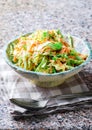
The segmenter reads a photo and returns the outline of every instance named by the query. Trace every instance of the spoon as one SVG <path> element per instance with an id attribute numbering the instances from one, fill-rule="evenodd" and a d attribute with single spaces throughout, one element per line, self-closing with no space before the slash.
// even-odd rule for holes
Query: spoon
<path id="1" fill-rule="evenodd" d="M 48 102 L 52 100 L 56 100 L 54 99 L 58 100 L 63 101 L 61 100 L 66 100 L 71 99 L 71 100 L 75 98 L 79 98 L 92 97 L 92 91 L 89 92 L 79 93 L 68 95 L 59 95 L 52 97 L 50 97 L 46 99 L 42 99 L 36 100 L 28 98 L 11 98 L 10 100 L 13 104 L 17 105 L 26 109 L 29 109 L 30 111 L 30 109 L 34 111 L 35 110 L 37 110 L 42 109 L 46 107 Z"/>

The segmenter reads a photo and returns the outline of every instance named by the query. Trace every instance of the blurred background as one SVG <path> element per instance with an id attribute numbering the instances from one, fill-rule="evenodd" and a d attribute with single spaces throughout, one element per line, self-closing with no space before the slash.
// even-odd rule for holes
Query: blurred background
<path id="1" fill-rule="evenodd" d="M 38 29 L 61 29 L 62 32 L 69 33 L 73 35 L 87 39 L 91 42 L 92 42 L 92 0 L 48 0 L 0 0 L 0 47 L 1 47 L 8 42 L 17 36 L 18 36 L 25 33 L 31 32 Z"/>

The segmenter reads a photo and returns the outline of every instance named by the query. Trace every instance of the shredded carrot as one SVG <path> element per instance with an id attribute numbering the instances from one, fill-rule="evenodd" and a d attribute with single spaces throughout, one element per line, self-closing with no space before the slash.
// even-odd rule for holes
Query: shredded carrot
<path id="1" fill-rule="evenodd" d="M 26 36 L 21 36 L 23 37 L 18 38 L 17 43 L 12 46 L 14 47 L 10 46 L 9 50 L 10 48 L 9 54 L 11 58 L 12 62 L 18 66 L 24 68 L 24 69 L 34 71 L 48 73 L 54 73 L 58 72 L 65 71 L 68 69 L 72 69 L 71 68 L 81 64 L 82 63 L 87 59 L 87 55 L 83 54 L 80 54 L 80 53 L 76 51 L 74 47 L 70 45 L 69 39 L 66 39 L 68 38 L 59 31 L 61 30 L 39 30 L 35 32 Z"/>

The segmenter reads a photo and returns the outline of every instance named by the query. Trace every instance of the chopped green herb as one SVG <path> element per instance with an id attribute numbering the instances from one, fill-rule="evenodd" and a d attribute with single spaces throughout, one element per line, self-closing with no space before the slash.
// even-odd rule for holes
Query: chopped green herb
<path id="1" fill-rule="evenodd" d="M 62 43 L 61 42 L 58 42 L 54 43 L 50 43 L 49 46 L 54 50 L 61 50 L 62 46 Z"/>
<path id="2" fill-rule="evenodd" d="M 46 30 L 46 32 L 43 32 L 42 36 L 42 40 L 46 39 L 44 38 L 49 38 L 49 34 Z"/>

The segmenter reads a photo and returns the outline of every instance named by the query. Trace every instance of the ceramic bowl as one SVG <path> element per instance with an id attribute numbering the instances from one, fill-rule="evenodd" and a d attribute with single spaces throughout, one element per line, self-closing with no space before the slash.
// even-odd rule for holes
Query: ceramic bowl
<path id="1" fill-rule="evenodd" d="M 56 73 L 52 74 L 47 74 L 39 72 L 28 71 L 19 67 L 15 66 L 9 59 L 7 54 L 6 51 L 9 45 L 10 43 L 11 45 L 11 42 L 6 45 L 5 45 L 3 53 L 5 61 L 7 62 L 10 67 L 14 69 L 17 73 L 26 78 L 30 80 L 35 84 L 38 86 L 43 87 L 53 87 L 57 86 L 61 84 L 65 81 L 70 77 L 76 74 L 82 70 L 86 64 L 90 61 L 92 53 L 91 50 L 90 44 L 88 42 L 74 36 L 73 35 L 74 41 L 74 46 L 77 51 L 82 53 L 83 54 L 87 54 L 88 56 L 84 63 L 80 64 L 82 65 L 77 66 L 74 68 L 70 70 L 63 72 Z M 13 40 L 12 42 L 16 40 L 18 39 Z"/>

